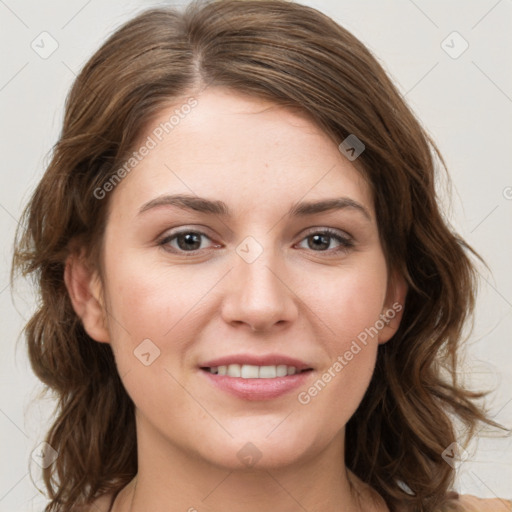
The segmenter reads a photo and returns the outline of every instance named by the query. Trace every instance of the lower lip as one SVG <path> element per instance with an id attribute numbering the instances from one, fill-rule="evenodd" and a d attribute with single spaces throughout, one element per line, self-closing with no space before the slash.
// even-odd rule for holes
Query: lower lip
<path id="1" fill-rule="evenodd" d="M 213 374 L 205 370 L 200 370 L 209 380 L 212 384 L 224 391 L 244 400 L 268 400 L 277 398 L 290 392 L 304 384 L 313 372 L 309 371 L 302 372 L 298 374 L 281 377 L 262 379 L 246 379 L 239 377 L 230 377 L 226 375 Z"/>

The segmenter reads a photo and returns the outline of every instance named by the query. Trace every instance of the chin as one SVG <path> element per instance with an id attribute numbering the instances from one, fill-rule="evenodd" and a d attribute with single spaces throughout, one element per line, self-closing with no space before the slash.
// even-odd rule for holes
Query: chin
<path id="1" fill-rule="evenodd" d="M 315 437 L 305 434 L 304 430 L 293 432 L 288 431 L 269 433 L 272 429 L 268 428 L 261 432 L 252 431 L 251 434 L 237 435 L 228 441 L 220 442 L 216 439 L 217 445 L 213 452 L 211 448 L 214 442 L 207 443 L 202 452 L 202 456 L 216 466 L 220 468 L 232 471 L 249 470 L 267 470 L 276 469 L 298 464 L 313 456 L 317 451 L 321 451 L 323 443 L 312 443 L 311 439 Z"/>

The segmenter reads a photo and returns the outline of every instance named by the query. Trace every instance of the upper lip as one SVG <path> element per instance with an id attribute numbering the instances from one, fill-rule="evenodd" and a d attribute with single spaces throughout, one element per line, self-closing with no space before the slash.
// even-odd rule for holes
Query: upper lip
<path id="1" fill-rule="evenodd" d="M 238 354 L 234 355 L 229 355 L 203 362 L 199 366 L 202 368 L 209 368 L 221 366 L 227 366 L 233 364 L 261 366 L 285 365 L 294 367 L 301 371 L 301 370 L 312 369 L 311 365 L 297 359 L 285 355 L 275 354 L 262 355 L 260 356 L 248 354 Z"/>

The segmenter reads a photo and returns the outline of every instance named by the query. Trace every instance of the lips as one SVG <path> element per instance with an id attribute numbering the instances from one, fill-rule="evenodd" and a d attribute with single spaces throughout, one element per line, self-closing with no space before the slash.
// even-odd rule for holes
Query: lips
<path id="1" fill-rule="evenodd" d="M 201 373 L 218 389 L 245 400 L 270 400 L 290 392 L 305 382 L 313 372 L 313 368 L 303 361 L 286 356 L 280 355 L 252 356 L 248 354 L 244 355 L 227 356 L 205 362 L 200 364 Z"/>

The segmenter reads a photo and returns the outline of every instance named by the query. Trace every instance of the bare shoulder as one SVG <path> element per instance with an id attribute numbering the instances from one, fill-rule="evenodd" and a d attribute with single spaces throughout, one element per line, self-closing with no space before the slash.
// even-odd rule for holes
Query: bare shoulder
<path id="1" fill-rule="evenodd" d="M 110 512 L 112 503 L 115 496 L 114 492 L 105 494 L 96 499 L 88 508 L 84 508 L 83 512 Z"/>
<path id="2" fill-rule="evenodd" d="M 512 512 L 512 501 L 510 500 L 498 498 L 488 499 L 480 498 L 470 495 L 460 495 L 457 501 L 463 508 L 464 512 Z"/>

